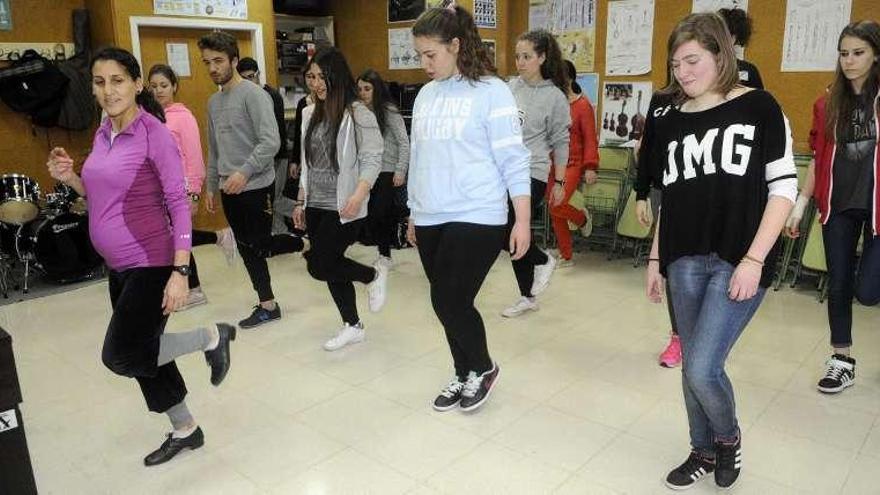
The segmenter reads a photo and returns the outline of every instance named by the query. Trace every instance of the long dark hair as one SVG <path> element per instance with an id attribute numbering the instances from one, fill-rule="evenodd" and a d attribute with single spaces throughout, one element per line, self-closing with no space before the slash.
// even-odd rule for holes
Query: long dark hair
<path id="1" fill-rule="evenodd" d="M 718 10 L 718 14 L 723 18 L 727 26 L 729 33 L 736 38 L 736 44 L 746 47 L 749 42 L 752 32 L 752 23 L 751 19 L 745 11 L 738 8 L 728 9 L 730 8 L 723 8 Z"/>
<path id="2" fill-rule="evenodd" d="M 373 89 L 373 95 L 371 104 L 369 105 L 376 117 L 381 132 L 384 137 L 386 126 L 386 111 L 398 112 L 397 107 L 392 103 L 390 93 L 387 86 L 379 74 L 374 69 L 367 69 L 358 77 L 358 81 L 362 81 L 371 85 Z"/>
<path id="3" fill-rule="evenodd" d="M 168 79 L 172 86 L 178 86 L 178 80 L 177 76 L 174 71 L 170 66 L 163 64 L 154 64 L 150 69 L 148 73 L 148 80 L 157 74 L 161 75 L 167 79 Z"/>
<path id="4" fill-rule="evenodd" d="M 826 100 L 825 123 L 826 136 L 833 136 L 835 131 L 842 131 L 848 122 L 849 117 L 859 104 L 859 99 L 853 89 L 852 85 L 842 72 L 838 56 L 834 81 L 829 90 L 829 95 Z M 860 39 L 870 45 L 873 51 L 874 59 L 871 69 L 862 89 L 862 94 L 867 95 L 873 99 L 880 90 L 880 24 L 871 20 L 855 21 L 845 27 L 841 32 L 838 43 L 838 50 L 844 37 L 852 37 Z M 879 113 L 875 107 L 875 114 Z"/>
<path id="5" fill-rule="evenodd" d="M 550 32 L 543 29 L 539 29 L 526 32 L 519 37 L 517 41 L 527 41 L 531 43 L 535 52 L 539 55 L 543 55 L 546 58 L 540 67 L 541 76 L 545 79 L 549 79 L 565 94 L 567 94 L 568 88 L 568 77 L 563 61 L 561 50 L 555 37 Z"/>
<path id="6" fill-rule="evenodd" d="M 345 112 L 351 110 L 351 105 L 357 98 L 356 88 L 350 68 L 342 52 L 333 47 L 319 49 L 311 62 L 321 68 L 326 87 L 326 96 L 324 100 L 315 97 L 315 107 L 308 126 L 304 143 L 307 163 L 311 163 L 313 159 L 311 144 L 316 127 L 325 122 L 329 125 L 329 130 L 333 145 L 329 147 L 331 161 L 335 169 L 338 170 L 335 140 Z"/>
<path id="7" fill-rule="evenodd" d="M 109 47 L 99 50 L 92 58 L 90 64 L 90 73 L 96 62 L 111 60 L 120 64 L 131 78 L 135 81 L 142 78 L 140 65 L 133 55 L 129 52 L 123 49 L 115 47 Z M 136 95 L 135 103 L 164 123 L 165 121 L 165 114 L 163 108 L 150 92 L 145 89 Z"/>
<path id="8" fill-rule="evenodd" d="M 461 6 L 455 6 L 454 9 L 446 7 L 431 8 L 420 15 L 412 29 L 413 37 L 422 37 L 435 38 L 444 44 L 450 44 L 454 38 L 459 38 L 459 50 L 456 61 L 459 72 L 461 76 L 473 82 L 477 82 L 484 76 L 496 74 L 496 69 L 480 37 L 471 14 Z"/>
<path id="9" fill-rule="evenodd" d="M 572 93 L 577 94 L 581 94 L 583 93 L 582 89 L 576 80 L 577 74 L 576 69 L 574 65 L 571 61 L 566 59 L 564 63 L 566 70 Z"/>

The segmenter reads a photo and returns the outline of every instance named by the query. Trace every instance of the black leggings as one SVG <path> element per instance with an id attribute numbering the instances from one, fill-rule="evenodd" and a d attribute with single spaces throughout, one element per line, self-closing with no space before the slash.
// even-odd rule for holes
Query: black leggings
<path id="1" fill-rule="evenodd" d="M 279 254 L 297 252 L 303 250 L 303 242 L 300 238 L 289 235 L 271 235 L 272 224 L 274 184 L 264 188 L 247 191 L 233 195 L 222 193 L 221 198 L 224 211 L 228 222 L 234 233 L 239 252 L 260 302 L 273 301 L 274 295 L 271 286 L 271 280 L 266 258 Z"/>
<path id="2" fill-rule="evenodd" d="M 387 257 L 391 255 L 390 249 L 395 227 L 393 212 L 394 189 L 393 182 L 394 172 L 381 172 L 378 176 L 371 191 L 368 206 L 368 219 L 370 231 L 377 246 L 380 255 Z"/>
<path id="3" fill-rule="evenodd" d="M 314 279 L 326 282 L 342 319 L 346 324 L 353 325 L 359 323 L 355 292 L 353 282 L 370 283 L 376 276 L 375 269 L 345 257 L 346 249 L 357 241 L 365 219 L 361 219 L 341 224 L 338 212 L 309 207 L 305 209 L 307 231 L 311 245 L 310 250 L 305 254 L 308 272 Z"/>
<path id="4" fill-rule="evenodd" d="M 161 413 L 184 400 L 187 390 L 183 379 L 174 361 L 161 366 L 157 364 L 161 339 L 168 317 L 163 315 L 162 304 L 164 290 L 172 271 L 170 266 L 134 268 L 120 272 L 110 270 L 109 275 L 109 291 L 113 313 L 106 333 L 102 351 L 102 360 L 105 366 L 118 375 L 134 378 L 138 381 L 149 410 Z"/>
<path id="5" fill-rule="evenodd" d="M 209 231 L 193 230 L 192 233 L 192 247 L 211 244 L 216 244 L 218 240 L 216 232 Z M 198 274 L 198 270 L 194 256 L 191 251 L 190 264 L 190 274 L 188 278 L 188 284 L 190 290 L 201 286 Z"/>
<path id="6" fill-rule="evenodd" d="M 431 300 L 435 313 L 443 326 L 453 359 L 456 375 L 463 381 L 470 370 L 480 374 L 493 368 L 493 364 L 489 354 L 484 324 L 480 314 L 473 303 L 489 271 L 505 241 L 507 228 L 503 225 L 493 226 L 455 222 L 440 225 L 416 227 L 417 246 L 424 270 L 429 281 Z"/>
<path id="7" fill-rule="evenodd" d="M 545 252 L 539 248 L 532 241 L 528 250 L 524 256 L 518 260 L 511 260 L 521 295 L 525 297 L 532 297 L 531 291 L 534 280 L 534 266 L 546 264 L 549 260 Z M 545 197 L 546 191 L 547 183 L 531 178 L 531 210 L 532 217 L 536 216 L 538 209 Z M 509 199 L 508 206 L 508 221 L 506 233 L 509 237 L 515 222 L 515 211 L 512 203 Z M 507 250 L 508 246 L 503 242 L 502 249 Z"/>

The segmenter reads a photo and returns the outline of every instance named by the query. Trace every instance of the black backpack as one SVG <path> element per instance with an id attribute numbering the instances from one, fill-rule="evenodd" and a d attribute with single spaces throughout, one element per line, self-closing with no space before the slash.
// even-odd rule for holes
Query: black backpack
<path id="1" fill-rule="evenodd" d="M 0 70 L 0 97 L 12 110 L 28 114 L 36 125 L 47 127 L 51 127 L 56 125 L 69 80 L 58 68 L 54 63 L 32 50 L 26 50 L 20 58 L 12 63 L 10 67 Z"/>
<path id="2" fill-rule="evenodd" d="M 59 127 L 71 130 L 83 130 L 88 129 L 96 123 L 98 115 L 94 97 L 91 92 L 91 81 L 88 56 L 84 53 L 80 53 L 69 59 L 58 63 L 58 68 L 70 81 L 63 97 L 57 123 Z"/>

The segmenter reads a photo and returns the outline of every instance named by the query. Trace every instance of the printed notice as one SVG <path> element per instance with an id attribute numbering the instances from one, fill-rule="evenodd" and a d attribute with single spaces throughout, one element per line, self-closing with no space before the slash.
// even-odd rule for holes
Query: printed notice
<path id="1" fill-rule="evenodd" d="M 648 74 L 651 70 L 651 58 L 654 17 L 654 0 L 622 0 L 609 2 L 608 23 L 606 42 L 606 75 L 611 76 L 634 75 Z"/>
<path id="2" fill-rule="evenodd" d="M 837 42 L 841 31 L 850 22 L 851 8 L 851 0 L 788 0 L 786 14 L 781 70 L 785 72 L 829 71 L 835 70 L 837 61 Z"/>

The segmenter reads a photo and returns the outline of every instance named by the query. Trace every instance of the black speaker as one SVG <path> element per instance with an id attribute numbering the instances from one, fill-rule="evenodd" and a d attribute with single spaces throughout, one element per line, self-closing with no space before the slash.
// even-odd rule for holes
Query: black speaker
<path id="1" fill-rule="evenodd" d="M 318 16 L 329 15 L 331 10 L 330 0 L 273 0 L 273 10 L 278 13 L 293 15 L 307 15 Z"/>
<path id="2" fill-rule="evenodd" d="M 17 375 L 12 349 L 12 338 L 0 327 L 0 493 L 5 494 L 28 495 L 37 493 L 35 481 L 26 440 L 23 420 L 19 407 L 22 397 Z"/>

